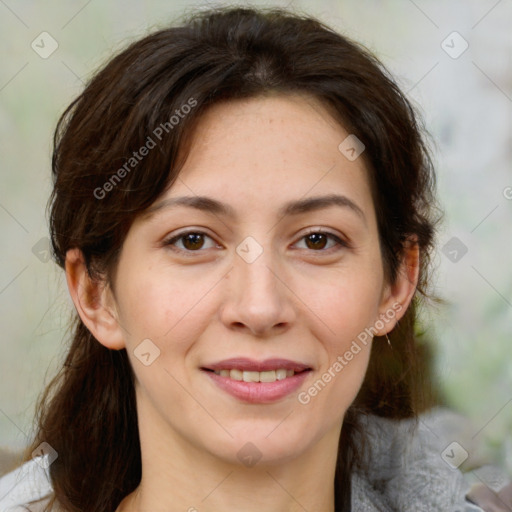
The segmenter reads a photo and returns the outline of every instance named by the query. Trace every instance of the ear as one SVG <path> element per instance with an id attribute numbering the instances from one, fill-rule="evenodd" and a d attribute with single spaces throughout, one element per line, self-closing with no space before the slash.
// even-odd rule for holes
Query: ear
<path id="1" fill-rule="evenodd" d="M 110 349 L 118 350 L 125 347 L 123 331 L 119 323 L 113 293 L 103 280 L 93 280 L 88 272 L 82 252 L 78 248 L 67 250 L 65 265 L 66 278 L 69 291 L 77 311 L 82 321 L 92 334 L 101 344 Z"/>
<path id="2" fill-rule="evenodd" d="M 377 336 L 383 336 L 392 330 L 396 324 L 404 315 L 413 297 L 417 287 L 419 275 L 420 255 L 419 246 L 415 235 L 406 241 L 404 245 L 404 255 L 395 282 L 384 287 L 381 303 L 379 310 L 379 319 L 383 319 L 388 321 L 380 322 L 385 324 L 383 328 L 377 331 Z M 390 312 L 393 313 L 390 319 Z"/>

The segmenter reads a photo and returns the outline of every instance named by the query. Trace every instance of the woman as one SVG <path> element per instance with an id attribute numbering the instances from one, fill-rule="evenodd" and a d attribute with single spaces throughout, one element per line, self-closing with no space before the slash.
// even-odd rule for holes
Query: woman
<path id="1" fill-rule="evenodd" d="M 64 270 L 76 311 L 73 338 L 64 366 L 43 396 L 38 411 L 39 429 L 23 466 L 34 490 L 16 498 L 30 510 L 98 511 L 251 510 L 283 511 L 482 510 L 464 498 L 467 490 L 461 474 L 447 465 L 416 419 L 429 404 L 414 328 L 420 295 L 425 293 L 436 221 L 433 171 L 414 110 L 378 61 L 362 48 L 314 20 L 275 10 L 266 12 L 235 8 L 198 14 L 182 26 L 156 32 L 131 45 L 101 69 L 63 115 L 56 130 L 50 216 L 54 258 Z"/>

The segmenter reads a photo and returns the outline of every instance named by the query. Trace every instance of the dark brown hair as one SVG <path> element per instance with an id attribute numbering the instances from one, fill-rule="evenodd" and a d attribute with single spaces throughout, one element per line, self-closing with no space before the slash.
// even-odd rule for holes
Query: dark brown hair
<path id="1" fill-rule="evenodd" d="M 374 343 L 366 378 L 356 399 L 346 413 L 340 441 L 335 486 L 337 511 L 345 510 L 350 496 L 350 473 L 360 459 L 355 446 L 359 417 L 367 413 L 393 418 L 414 418 L 427 404 L 421 347 L 414 333 L 418 302 L 426 288 L 435 224 L 434 173 L 416 113 L 381 63 L 362 47 L 314 19 L 281 10 L 230 8 L 197 13 L 180 26 L 158 31 L 135 42 L 112 59 L 90 81 L 61 117 L 55 132 L 52 165 L 54 189 L 49 204 L 53 256 L 63 269 L 67 250 L 78 247 L 83 253 L 91 277 L 111 282 L 123 241 L 134 219 L 148 208 L 175 180 L 189 148 L 187 142 L 200 117 L 211 104 L 270 94 L 302 94 L 319 100 L 347 131 L 362 140 L 377 217 L 383 265 L 388 281 L 395 281 L 407 239 L 414 235 L 421 250 L 419 292 L 391 337 L 393 350 L 384 342 Z M 138 484 L 141 477 L 141 459 L 132 370 L 125 350 L 108 350 L 96 340 L 75 314 L 72 341 L 65 362 L 40 399 L 37 411 L 38 430 L 29 453 L 43 440 L 59 452 L 50 469 L 55 501 L 66 511 L 112 511 Z M 165 127 L 155 148 L 134 165 L 126 166 L 135 151 L 147 144 L 157 127 Z M 177 123 L 170 122 L 172 115 L 181 117 Z"/>

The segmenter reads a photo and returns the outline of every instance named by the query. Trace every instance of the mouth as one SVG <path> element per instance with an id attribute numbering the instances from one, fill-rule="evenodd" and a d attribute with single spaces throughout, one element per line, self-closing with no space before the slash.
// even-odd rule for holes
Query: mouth
<path id="1" fill-rule="evenodd" d="M 243 358 L 227 360 L 200 368 L 221 390 L 244 402 L 253 403 L 272 403 L 285 397 L 298 389 L 313 369 L 305 364 L 283 359 L 273 359 L 259 362 Z"/>
<path id="2" fill-rule="evenodd" d="M 310 371 L 309 369 L 296 372 L 293 370 L 289 370 L 282 368 L 260 372 L 258 371 L 244 371 L 237 369 L 210 370 L 205 368 L 204 370 L 212 372 L 216 375 L 238 381 L 258 383 L 271 383 L 289 378 L 299 373 Z"/>

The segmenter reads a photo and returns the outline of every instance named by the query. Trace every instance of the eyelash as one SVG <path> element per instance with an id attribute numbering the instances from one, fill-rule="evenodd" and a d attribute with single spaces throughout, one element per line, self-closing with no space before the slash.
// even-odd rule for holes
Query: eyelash
<path id="1" fill-rule="evenodd" d="M 205 251 L 207 249 L 190 250 L 178 248 L 174 245 L 176 242 L 190 234 L 202 235 L 213 240 L 213 238 L 203 231 L 197 230 L 189 230 L 178 234 L 163 242 L 163 246 L 169 246 L 173 251 L 181 253 L 189 257 L 194 257 L 194 253 L 200 253 Z M 299 240 L 302 240 L 312 234 L 319 234 L 327 236 L 330 239 L 335 241 L 338 247 L 335 246 L 327 249 L 314 250 L 312 248 L 309 252 L 320 253 L 331 252 L 332 249 L 339 250 L 342 248 L 350 248 L 350 244 L 333 233 L 319 229 L 312 229 L 303 235 Z"/>

